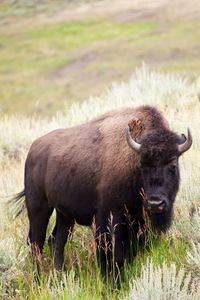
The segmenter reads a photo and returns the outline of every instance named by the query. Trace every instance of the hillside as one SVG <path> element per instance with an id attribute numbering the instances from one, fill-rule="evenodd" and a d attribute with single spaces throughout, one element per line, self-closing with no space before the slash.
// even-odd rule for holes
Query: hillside
<path id="1" fill-rule="evenodd" d="M 200 64 L 199 52 L 200 28 L 200 2 L 195 0 L 189 2 L 184 0 L 169 1 L 165 0 L 159 1 L 143 1 L 117 0 L 111 1 L 107 0 L 97 1 L 49 1 L 3 0 L 0 4 L 0 112 L 11 114 L 16 112 L 28 115 L 36 114 L 52 116 L 58 111 L 67 111 L 73 102 L 81 102 L 91 96 L 99 95 L 114 82 L 118 82 L 122 80 L 128 80 L 134 69 L 144 62 L 150 66 L 166 72 L 182 72 L 192 79 L 195 73 L 199 76 Z"/>

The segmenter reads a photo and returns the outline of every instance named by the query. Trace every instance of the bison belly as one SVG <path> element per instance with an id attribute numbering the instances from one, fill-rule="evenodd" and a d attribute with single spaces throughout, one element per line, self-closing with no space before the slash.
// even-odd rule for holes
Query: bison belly
<path id="1" fill-rule="evenodd" d="M 55 208 L 67 217 L 73 219 L 78 223 L 82 225 L 91 225 L 93 218 L 97 211 L 97 203 L 96 180 L 97 175 L 94 171 L 94 163 L 90 160 L 91 161 L 78 160 L 80 161 L 75 160 L 76 163 L 74 167 L 73 161 L 68 160 L 65 164 L 62 160 L 62 164 L 56 165 L 51 163 L 50 166 L 54 165 L 54 169 L 47 168 L 46 176 L 45 181 L 45 188 L 47 197 L 49 204 Z"/>

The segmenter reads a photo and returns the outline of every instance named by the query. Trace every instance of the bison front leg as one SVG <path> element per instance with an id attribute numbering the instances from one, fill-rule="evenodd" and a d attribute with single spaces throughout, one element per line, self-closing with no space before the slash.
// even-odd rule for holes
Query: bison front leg
<path id="1" fill-rule="evenodd" d="M 118 214 L 114 214 L 111 212 L 109 213 L 99 214 L 96 219 L 96 237 L 97 253 L 97 257 L 103 277 L 107 276 L 113 270 L 115 278 L 118 275 L 120 270 L 123 265 L 124 260 L 123 255 L 123 227 L 121 218 Z"/>
<path id="2" fill-rule="evenodd" d="M 96 247 L 97 259 L 100 269 L 102 276 L 104 277 L 107 275 L 110 270 L 112 252 L 111 237 L 109 230 L 108 223 L 108 214 L 106 213 L 101 213 L 96 216 L 96 230 L 95 235 Z"/>

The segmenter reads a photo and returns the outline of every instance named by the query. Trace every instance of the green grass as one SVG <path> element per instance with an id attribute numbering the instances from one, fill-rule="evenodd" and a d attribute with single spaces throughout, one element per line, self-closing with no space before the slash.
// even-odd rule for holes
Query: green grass
<path id="1" fill-rule="evenodd" d="M 27 251 L 24 247 L 24 241 L 20 240 L 20 236 L 17 236 L 18 241 L 19 253 L 25 253 L 26 257 L 22 268 L 20 265 L 21 273 L 9 283 L 9 287 L 13 287 L 9 291 L 10 298 L 31 299 L 50 299 L 54 298 L 59 299 L 115 299 L 123 298 L 129 291 L 130 278 L 139 278 L 141 274 L 141 269 L 150 256 L 155 267 L 161 266 L 165 262 L 169 265 L 174 261 L 178 269 L 182 266 L 185 260 L 187 247 L 183 242 L 179 241 L 170 246 L 170 240 L 165 237 L 150 240 L 150 246 L 145 250 L 140 250 L 131 265 L 125 265 L 124 269 L 121 276 L 121 287 L 119 291 L 118 285 L 113 282 L 112 275 L 105 282 L 101 277 L 94 254 L 88 247 L 86 240 L 92 242 L 92 234 L 79 226 L 74 234 L 74 240 L 70 241 L 66 248 L 65 255 L 65 271 L 62 273 L 56 273 L 53 268 L 53 264 L 51 258 L 47 245 L 45 246 L 43 259 L 40 268 L 39 283 L 38 280 L 37 270 L 32 263 L 29 256 L 27 256 Z M 80 242 L 81 235 L 85 248 Z M 80 239 L 78 241 L 77 234 Z"/>
<path id="2" fill-rule="evenodd" d="M 36 26 L 28 28 L 24 27 L 18 32 L 13 33 L 8 31 L 1 33 L 0 64 L 1 73 L 0 88 L 0 101 L 2 112 L 24 111 L 29 113 L 34 111 L 38 112 L 36 103 L 38 102 L 43 112 L 48 114 L 63 107 L 63 102 L 68 98 L 69 106 L 75 98 L 68 91 L 64 80 L 57 80 L 56 75 L 57 70 L 70 64 L 73 60 L 73 53 L 79 49 L 83 49 L 89 45 L 101 48 L 104 43 L 123 39 L 130 36 L 135 38 L 142 34 L 150 32 L 154 28 L 154 23 L 128 24 L 117 24 L 106 21 L 86 21 L 82 22 L 65 23 L 46 26 Z M 66 79 L 69 80 L 72 74 L 66 74 Z M 81 67 L 75 72 L 81 72 Z"/>
<path id="3" fill-rule="evenodd" d="M 135 39 L 139 35 L 151 32 L 154 27 L 153 23 L 126 24 L 120 24 L 112 22 L 102 20 L 100 21 L 90 21 L 67 23 L 46 26 L 46 28 L 44 27 L 37 28 L 36 30 L 31 30 L 26 33 L 28 39 L 30 37 L 35 42 L 41 43 L 44 40 L 48 40 L 50 46 L 61 49 L 63 48 L 69 50 L 86 45 L 87 44 L 91 44 L 96 42 L 107 41 L 111 39 L 120 38 L 124 37 L 131 36 Z"/>

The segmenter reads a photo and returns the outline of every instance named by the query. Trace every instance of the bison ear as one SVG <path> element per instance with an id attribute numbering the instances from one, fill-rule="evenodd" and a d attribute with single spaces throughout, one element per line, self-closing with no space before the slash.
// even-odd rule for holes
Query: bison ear
<path id="1" fill-rule="evenodd" d="M 128 124 L 130 132 L 131 132 L 134 138 L 136 138 L 141 135 L 143 128 L 141 120 L 137 118 L 133 118 L 135 119 L 130 120 Z"/>
<path id="2" fill-rule="evenodd" d="M 187 138 L 186 138 L 185 134 L 181 134 L 181 143 L 185 142 Z"/>
<path id="3" fill-rule="evenodd" d="M 179 155 L 180 155 L 187 151 L 191 146 L 193 142 L 193 140 L 191 132 L 189 128 L 188 129 L 187 138 L 186 136 L 182 134 L 182 140 L 184 137 L 185 141 L 184 141 L 180 144 L 178 146 Z"/>

